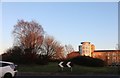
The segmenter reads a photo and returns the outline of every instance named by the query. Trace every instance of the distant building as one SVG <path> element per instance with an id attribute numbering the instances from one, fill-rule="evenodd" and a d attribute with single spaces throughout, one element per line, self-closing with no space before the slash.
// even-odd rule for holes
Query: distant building
<path id="1" fill-rule="evenodd" d="M 108 65 L 113 64 L 118 64 L 119 63 L 120 65 L 120 50 L 95 50 L 93 54 L 92 55 L 93 58 L 98 58 L 103 60 L 106 61 L 106 62 Z"/>
<path id="2" fill-rule="evenodd" d="M 114 63 L 115 64 L 119 63 L 120 65 L 120 50 L 95 50 L 95 46 L 89 42 L 81 42 L 81 45 L 79 45 L 79 52 L 81 56 L 89 56 L 94 58 L 98 58 L 103 60 L 106 61 L 107 64 L 109 65 Z"/>
<path id="3" fill-rule="evenodd" d="M 68 59 L 80 56 L 80 53 L 77 51 L 73 52 L 72 52 L 68 54 L 67 53 L 67 58 L 70 58 Z"/>
<path id="4" fill-rule="evenodd" d="M 67 53 L 67 58 L 73 58 L 79 56 L 89 56 L 94 58 L 98 58 L 101 59 L 107 63 L 107 65 L 116 64 L 120 64 L 120 50 L 95 50 L 95 46 L 89 42 L 81 42 L 81 45 L 79 45 L 79 51 L 72 52 L 68 54 Z"/>
<path id="5" fill-rule="evenodd" d="M 90 56 L 91 57 L 94 50 L 95 50 L 95 46 L 89 42 L 81 42 L 81 45 L 79 45 L 79 51 L 82 56 Z"/>

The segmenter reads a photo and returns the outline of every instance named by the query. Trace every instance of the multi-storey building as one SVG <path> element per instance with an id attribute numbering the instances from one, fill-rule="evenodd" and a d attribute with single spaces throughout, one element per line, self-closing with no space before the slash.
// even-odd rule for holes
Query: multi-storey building
<path id="1" fill-rule="evenodd" d="M 82 56 L 90 56 L 91 58 L 91 55 L 95 48 L 95 46 L 89 42 L 81 42 L 82 45 L 79 46 L 79 51 Z"/>
<path id="2" fill-rule="evenodd" d="M 82 56 L 89 56 L 94 58 L 98 58 L 103 60 L 106 61 L 106 62 L 108 65 L 113 63 L 117 64 L 118 62 L 120 65 L 120 50 L 95 50 L 95 46 L 89 42 L 81 42 L 81 45 L 79 47 L 79 51 Z"/>
<path id="3" fill-rule="evenodd" d="M 105 61 L 106 61 L 106 62 L 108 65 L 113 64 L 118 64 L 119 63 L 120 65 L 120 50 L 95 50 L 93 54 L 92 55 L 93 58 L 99 58 Z"/>

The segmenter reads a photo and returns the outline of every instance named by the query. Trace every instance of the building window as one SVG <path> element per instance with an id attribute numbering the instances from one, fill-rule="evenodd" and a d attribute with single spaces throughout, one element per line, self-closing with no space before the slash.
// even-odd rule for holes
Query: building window
<path id="1" fill-rule="evenodd" d="M 83 53 L 84 54 L 85 54 L 84 50 Z"/>
<path id="2" fill-rule="evenodd" d="M 82 48 L 85 49 L 85 47 Z"/>
<path id="3" fill-rule="evenodd" d="M 117 56 L 116 55 L 116 53 L 113 53 L 113 57 Z"/>

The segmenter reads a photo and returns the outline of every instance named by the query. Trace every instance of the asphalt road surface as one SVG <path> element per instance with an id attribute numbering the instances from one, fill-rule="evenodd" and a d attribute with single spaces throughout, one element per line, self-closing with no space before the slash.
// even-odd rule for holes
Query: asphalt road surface
<path id="1" fill-rule="evenodd" d="M 40 73 L 28 72 L 30 73 L 26 72 L 28 73 L 24 72 L 19 72 L 16 77 L 17 78 L 120 78 L 120 75 L 109 75 L 111 74 L 107 75 L 69 75 L 71 74 L 68 75 L 64 73 Z"/>
<path id="2" fill-rule="evenodd" d="M 89 76 L 82 75 L 78 76 L 18 76 L 15 78 L 120 78 L 120 76 Z"/>

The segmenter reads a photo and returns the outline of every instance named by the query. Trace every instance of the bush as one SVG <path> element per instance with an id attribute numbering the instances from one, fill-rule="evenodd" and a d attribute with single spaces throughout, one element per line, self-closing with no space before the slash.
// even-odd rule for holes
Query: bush
<path id="1" fill-rule="evenodd" d="M 101 67 L 105 66 L 105 62 L 103 60 L 95 58 L 93 58 L 86 56 L 79 56 L 81 57 L 76 57 L 70 60 L 74 63 L 74 64 L 86 66 L 97 67 Z"/>
<path id="2" fill-rule="evenodd" d="M 19 47 L 15 46 L 16 47 L 11 48 L 6 51 L 6 53 L 4 53 L 0 56 L 2 56 L 2 60 L 7 61 L 8 61 L 12 62 L 17 63 L 17 64 L 22 62 L 22 51 Z"/>
<path id="3" fill-rule="evenodd" d="M 48 58 L 46 55 L 39 55 L 36 61 L 37 64 L 42 65 L 47 65 L 49 63 Z"/>

